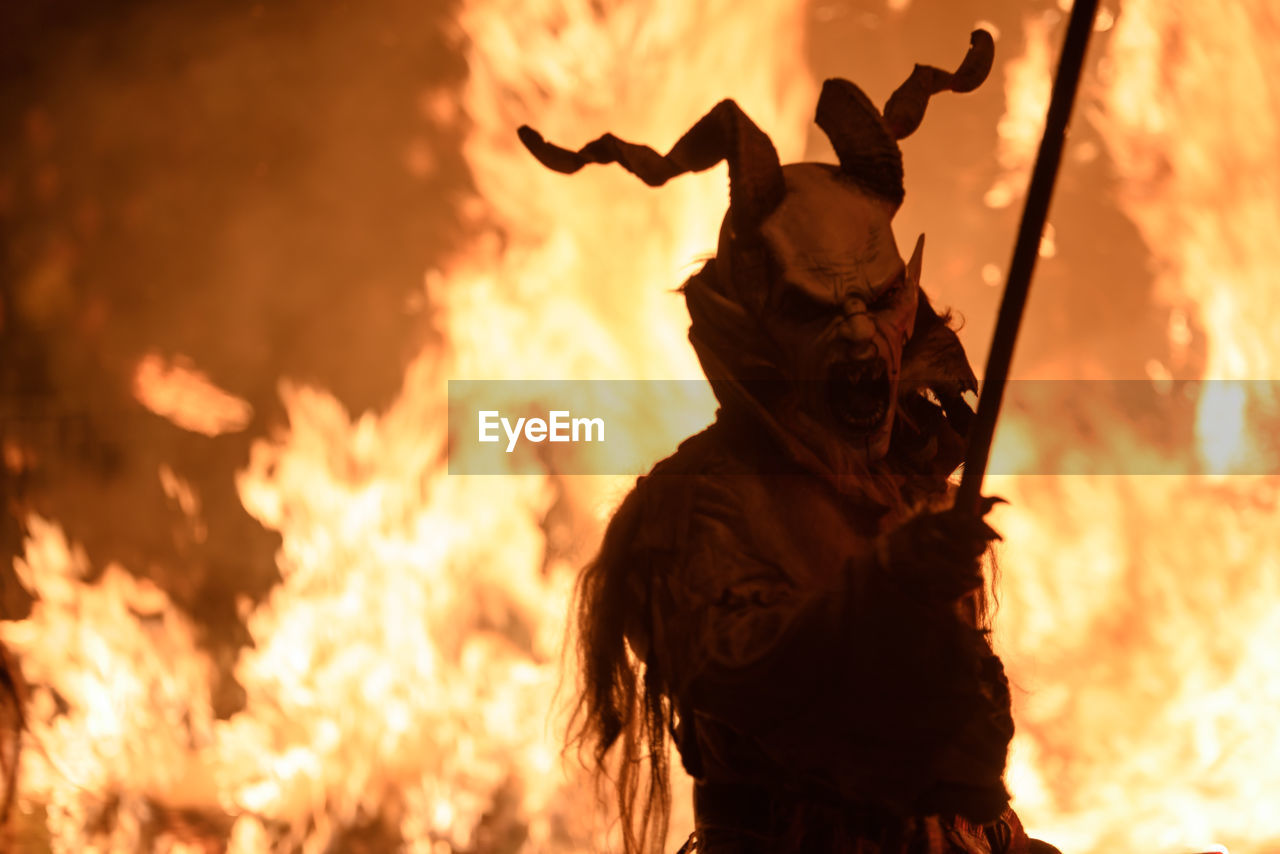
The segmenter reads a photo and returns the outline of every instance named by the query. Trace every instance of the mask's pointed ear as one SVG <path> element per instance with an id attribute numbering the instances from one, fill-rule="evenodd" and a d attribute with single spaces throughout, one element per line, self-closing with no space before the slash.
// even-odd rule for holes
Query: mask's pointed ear
<path id="1" fill-rule="evenodd" d="M 922 259 L 925 237 L 922 233 L 918 238 L 916 244 L 906 268 L 906 277 L 910 286 L 919 287 L 921 279 Z"/>
<path id="2" fill-rule="evenodd" d="M 972 410 L 964 399 L 963 393 L 977 390 L 977 381 L 958 336 L 949 326 L 950 313 L 938 314 L 920 285 L 924 239 L 922 234 L 918 239 L 906 270 L 908 284 L 917 288 L 918 298 L 914 330 L 903 351 L 899 390 L 901 395 L 928 390 L 935 394 L 953 426 L 961 435 L 965 435 L 973 416 Z"/>

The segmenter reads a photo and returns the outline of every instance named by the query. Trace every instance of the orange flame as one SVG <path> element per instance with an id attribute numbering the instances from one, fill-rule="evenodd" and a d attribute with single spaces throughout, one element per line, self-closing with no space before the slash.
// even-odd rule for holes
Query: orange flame
<path id="1" fill-rule="evenodd" d="M 608 824 L 578 776 L 560 761 L 559 660 L 570 582 L 627 480 L 540 474 L 500 478 L 447 475 L 445 379 L 699 378 L 685 335 L 687 317 L 670 289 L 713 244 L 727 194 L 720 169 L 651 191 L 617 169 L 592 169 L 570 179 L 541 170 L 518 145 L 513 128 L 527 121 L 556 141 L 574 145 L 607 130 L 663 149 L 720 98 L 733 96 L 774 139 L 785 161 L 800 159 L 815 92 L 803 60 L 803 10 L 782 4 L 472 0 L 459 13 L 471 76 L 457 99 L 470 124 L 463 148 L 478 195 L 466 206 L 481 235 L 428 280 L 428 296 L 446 324 L 446 349 L 418 356 L 388 411 L 353 417 L 326 391 L 281 383 L 289 430 L 258 442 L 236 484 L 248 512 L 281 536 L 279 587 L 242 615 L 254 642 L 235 666 L 247 703 L 228 721 L 213 718 L 210 665 L 193 624 L 162 591 L 113 564 L 98 577 L 55 524 L 33 517 L 18 576 L 38 601 L 28 619 L 0 624 L 31 685 L 30 737 L 19 805 L 42 810 L 53 851 L 194 851 L 186 835 L 154 819 L 163 810 L 193 808 L 222 820 L 227 852 L 333 850 L 351 828 L 381 822 L 413 853 L 482 850 L 503 832 L 523 832 L 526 852 L 607 850 Z M 999 643 L 1019 692 L 1010 784 L 1027 827 L 1070 851 L 1183 851 L 1217 842 L 1240 854 L 1274 851 L 1280 839 L 1271 805 L 1280 799 L 1280 741 L 1271 719 L 1280 699 L 1280 606 L 1276 478 L 1001 477 L 989 489 L 1013 500 L 995 519 L 1006 538 Z M 1194 371 L 1187 342 L 1201 329 L 1208 343 L 1204 376 L 1229 380 L 1270 377 L 1280 299 L 1269 285 L 1280 200 L 1276 17 L 1260 0 L 1220 8 L 1130 0 L 1112 25 L 1098 123 L 1120 176 L 1119 203 L 1139 228 L 1161 273 L 1159 299 L 1175 308 L 1170 362 L 1149 372 L 1168 378 Z M 149 356 L 137 367 L 137 399 L 182 427 L 212 434 L 246 427 L 252 413 L 189 366 Z M 1028 167 L 1049 71 L 1050 19 L 1028 20 L 1028 54 L 1009 69 L 1001 167 L 1018 176 Z M 1246 394 L 1201 398 L 1198 442 L 1211 464 L 1259 465 L 1261 420 L 1276 402 Z M 195 494 L 169 471 L 163 485 L 189 515 L 199 515 Z M 689 826 L 688 798 L 677 795 L 676 831 Z M 1152 453 L 1122 434 L 1114 453 Z M 455 114 L 438 93 L 429 99 L 434 114 Z M 1000 441 L 1029 428 L 1009 421 Z"/>
<path id="2" fill-rule="evenodd" d="M 1183 851 L 1224 843 L 1237 853 L 1275 851 L 1280 837 L 1272 806 L 1280 796 L 1280 738 L 1271 722 L 1280 696 L 1280 674 L 1269 651 L 1280 643 L 1277 477 L 997 477 L 990 487 L 1014 501 L 997 521 L 1007 540 L 1001 630 L 1015 682 L 1023 689 L 1015 714 L 1020 726 L 1009 777 L 1024 821 L 1065 850 Z M 1203 330 L 1207 348 L 1203 377 L 1231 381 L 1273 378 L 1278 355 L 1273 331 L 1280 307 L 1272 282 L 1280 220 L 1279 60 L 1264 34 L 1276 32 L 1275 12 L 1262 2 L 1214 6 L 1129 0 L 1115 21 L 1101 67 L 1101 113 L 1093 116 L 1120 175 L 1118 204 L 1139 228 L 1158 272 L 1156 299 L 1173 308 L 1170 334 L 1171 364 L 1148 364 L 1152 378 L 1197 376 L 1187 348 L 1193 323 Z M 1276 468 L 1258 441 L 1278 412 L 1267 384 L 1210 384 L 1198 400 L 1197 444 L 1207 468 L 1259 472 Z M 1117 461 L 1157 455 L 1119 425 L 1112 438 Z"/>
<path id="3" fill-rule="evenodd" d="M 154 588 L 145 615 L 128 606 L 142 584 L 116 568 L 90 583 L 87 560 L 72 550 L 56 527 L 33 519 L 23 581 L 41 601 L 31 619 L 4 628 L 46 699 L 36 705 L 34 736 L 55 759 L 26 782 L 23 803 L 59 808 L 48 829 L 57 850 L 134 850 L 157 805 L 197 802 L 228 817 L 229 852 L 327 850 L 350 828 L 373 822 L 389 825 L 408 851 L 474 850 L 506 823 L 527 833 L 524 851 L 603 850 L 609 828 L 577 773 L 559 759 L 563 723 L 555 701 L 569 587 L 621 479 L 538 475 L 497 479 L 446 475 L 445 378 L 549 379 L 701 377 L 684 335 L 683 305 L 671 291 L 684 269 L 712 249 L 728 194 L 722 169 L 653 191 L 618 170 L 599 169 L 573 179 L 545 172 L 519 145 L 513 129 L 525 121 L 568 143 L 609 130 L 660 147 L 670 144 L 721 97 L 734 96 L 773 135 L 785 159 L 798 159 L 815 93 L 802 59 L 802 9 L 671 2 L 614 4 L 605 13 L 579 2 L 473 2 L 461 11 L 471 73 L 460 100 L 471 126 L 463 148 L 479 195 L 467 208 L 484 232 L 427 286 L 449 329 L 445 351 L 424 353 L 409 367 L 401 396 L 386 412 L 353 418 L 327 392 L 282 383 L 289 432 L 254 444 L 249 466 L 236 481 L 246 509 L 281 535 L 280 584 L 266 601 L 242 614 L 254 642 L 235 667 L 247 704 L 228 721 L 210 720 L 207 661 L 191 640 L 191 624 Z M 138 399 L 181 426 L 215 432 L 248 419 L 195 372 L 148 358 L 138 367 Z M 179 669 L 162 690 L 141 688 L 162 674 L 161 655 Z M 555 544 L 553 516 L 582 543 Z M 71 632 L 63 645 L 36 643 L 40 631 Z M 169 477 L 165 489 L 182 502 L 182 486 Z M 101 820 L 107 802 L 116 803 L 113 821 Z M 77 615 L 78 601 L 102 603 Z M 172 832 L 155 845 L 182 844 Z M 654 447 L 649 463 L 671 451 Z M 94 742 L 104 726 L 112 739 Z"/>
<path id="4" fill-rule="evenodd" d="M 148 409 L 184 429 L 210 436 L 243 430 L 252 419 L 252 408 L 248 402 L 217 387 L 185 357 L 179 356 L 169 365 L 157 354 L 148 354 L 138 364 L 134 372 L 133 389 L 135 398 Z"/>

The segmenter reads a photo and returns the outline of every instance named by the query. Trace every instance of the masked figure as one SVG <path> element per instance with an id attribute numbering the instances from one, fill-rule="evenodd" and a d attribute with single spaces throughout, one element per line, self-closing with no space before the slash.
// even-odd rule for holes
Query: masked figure
<path id="1" fill-rule="evenodd" d="M 613 517 L 596 560 L 584 571 L 577 596 L 583 686 L 576 731 L 602 771 L 613 760 L 627 852 L 662 849 L 669 809 L 667 737 L 695 782 L 696 849 L 711 854 L 782 852 L 1019 852 L 1035 850 L 1013 813 L 1002 780 L 1012 728 L 1007 682 L 978 619 L 966 618 L 963 601 L 982 589 L 981 556 L 995 534 L 979 517 L 950 511 L 948 479 L 961 461 L 975 378 L 956 336 L 919 288 L 923 239 L 904 263 L 890 225 L 904 195 L 899 140 L 917 128 L 932 93 L 975 89 L 991 69 L 991 36 L 979 30 L 955 74 L 920 65 L 880 112 L 852 82 L 829 79 L 822 90 L 815 119 L 833 143 L 840 164 L 781 164 L 769 138 L 731 101 L 720 102 L 665 154 L 606 135 L 575 152 L 554 146 L 525 126 L 520 139 L 545 166 L 570 174 L 588 163 L 618 163 L 651 185 L 727 161 L 731 198 L 715 257 L 683 286 L 692 321 L 689 337 L 721 405 L 714 423 L 641 478 Z"/>

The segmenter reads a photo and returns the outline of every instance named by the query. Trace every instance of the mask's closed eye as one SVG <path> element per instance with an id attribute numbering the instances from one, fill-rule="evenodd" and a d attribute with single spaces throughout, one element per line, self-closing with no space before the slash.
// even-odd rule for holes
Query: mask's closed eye
<path id="1" fill-rule="evenodd" d="M 796 285 L 785 285 L 777 303 L 776 310 L 780 317 L 798 324 L 809 324 L 832 317 L 836 307 L 831 303 L 819 299 Z"/>
<path id="2" fill-rule="evenodd" d="M 900 274 L 876 296 L 869 307 L 874 311 L 886 309 L 893 305 L 904 292 L 905 288 L 905 275 Z"/>

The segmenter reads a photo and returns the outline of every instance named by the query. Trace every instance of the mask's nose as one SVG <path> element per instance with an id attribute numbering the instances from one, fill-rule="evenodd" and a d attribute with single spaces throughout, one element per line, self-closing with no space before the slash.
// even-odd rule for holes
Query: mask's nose
<path id="1" fill-rule="evenodd" d="M 850 357 L 854 359 L 872 358 L 878 354 L 875 342 L 876 328 L 861 301 L 855 301 L 845 307 L 846 315 L 842 337 L 847 343 Z"/>

